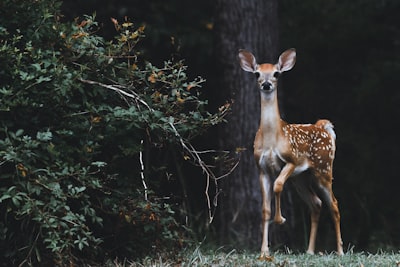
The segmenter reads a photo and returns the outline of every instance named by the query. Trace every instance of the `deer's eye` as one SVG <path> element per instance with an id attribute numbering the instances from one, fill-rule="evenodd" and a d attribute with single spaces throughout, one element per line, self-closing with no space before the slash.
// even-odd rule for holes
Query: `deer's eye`
<path id="1" fill-rule="evenodd" d="M 260 77 L 260 73 L 259 72 L 255 72 L 255 75 L 257 79 Z"/>
<path id="2" fill-rule="evenodd" d="M 281 73 L 277 71 L 275 73 L 274 71 L 273 77 L 278 78 L 279 77 Z"/>

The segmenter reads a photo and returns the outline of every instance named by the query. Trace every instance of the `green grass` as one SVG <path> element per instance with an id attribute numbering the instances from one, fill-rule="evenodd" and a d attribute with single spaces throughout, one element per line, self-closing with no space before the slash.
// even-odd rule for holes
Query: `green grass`
<path id="1" fill-rule="evenodd" d="M 121 262 L 115 261 L 106 266 L 125 267 L 140 267 L 144 266 L 161 267 L 208 266 L 212 267 L 225 266 L 265 266 L 288 267 L 298 267 L 302 266 L 306 267 L 319 266 L 328 267 L 332 266 L 339 267 L 366 267 L 373 266 L 386 267 L 400 267 L 400 251 L 396 253 L 392 252 L 382 252 L 374 254 L 355 252 L 348 252 L 343 256 L 338 256 L 334 253 L 330 254 L 325 254 L 321 253 L 317 255 L 298 254 L 277 252 L 272 254 L 269 261 L 262 261 L 258 259 L 258 254 L 233 251 L 227 252 L 213 251 L 203 252 L 198 248 L 193 251 L 187 252 L 180 255 L 174 259 L 164 258 L 160 256 L 149 256 L 139 262 Z"/>

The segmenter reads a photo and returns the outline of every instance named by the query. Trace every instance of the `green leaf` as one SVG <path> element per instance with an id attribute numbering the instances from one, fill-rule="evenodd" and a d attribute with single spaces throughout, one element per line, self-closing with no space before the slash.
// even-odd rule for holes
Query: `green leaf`
<path id="1" fill-rule="evenodd" d="M 52 134 L 53 133 L 48 130 L 45 132 L 37 132 L 36 137 L 39 141 L 43 141 L 46 142 L 51 140 L 53 136 Z"/>
<path id="2" fill-rule="evenodd" d="M 36 83 L 39 84 L 45 81 L 51 81 L 51 77 L 40 76 L 40 78 L 39 76 L 36 80 Z"/>
<path id="3" fill-rule="evenodd" d="M 19 207 L 20 206 L 20 202 L 21 198 L 18 196 L 13 196 L 11 199 L 13 203 L 16 207 Z"/>
<path id="4" fill-rule="evenodd" d="M 16 138 L 17 137 L 21 136 L 24 132 L 24 130 L 22 129 L 18 129 L 15 134 Z"/>
<path id="5" fill-rule="evenodd" d="M 93 162 L 90 164 L 99 168 L 107 166 L 107 163 L 105 162 L 100 161 L 97 161 Z"/>
<path id="6" fill-rule="evenodd" d="M 3 201 L 11 198 L 11 196 L 7 194 L 3 194 L 0 198 L 0 203 L 3 202 Z"/>

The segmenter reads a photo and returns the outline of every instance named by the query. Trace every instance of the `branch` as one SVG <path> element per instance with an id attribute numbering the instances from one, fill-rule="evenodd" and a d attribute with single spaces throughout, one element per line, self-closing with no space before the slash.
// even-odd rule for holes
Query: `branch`
<path id="1" fill-rule="evenodd" d="M 117 89 L 118 85 L 109 85 L 94 81 L 90 80 L 79 79 L 81 82 L 89 84 L 97 85 L 111 90 L 115 91 L 120 94 L 133 99 L 136 101 L 140 102 L 143 105 L 147 107 L 150 111 L 154 111 L 147 103 L 138 96 L 135 92 L 131 91 L 133 93 L 128 93 L 118 88 Z"/>
<path id="2" fill-rule="evenodd" d="M 139 159 L 141 167 L 141 173 L 140 171 L 142 183 L 144 188 L 144 193 L 145 198 L 146 202 L 148 199 L 148 189 L 147 185 L 145 181 L 144 171 L 143 154 L 142 148 L 141 147 L 139 155 Z M 141 146 L 143 146 L 143 138 L 141 141 Z"/>
<path id="3" fill-rule="evenodd" d="M 218 188 L 218 181 L 224 177 L 228 176 L 236 168 L 239 163 L 239 160 L 229 171 L 229 172 L 221 176 L 217 177 L 210 168 L 201 158 L 200 154 L 205 153 L 205 151 L 199 151 L 195 150 L 193 146 L 188 142 L 185 141 L 176 129 L 173 123 L 170 120 L 169 124 L 174 132 L 180 143 L 182 147 L 194 160 L 203 171 L 206 175 L 207 179 L 206 180 L 206 185 L 205 192 L 208 210 L 209 216 L 209 224 L 211 224 L 214 218 L 215 210 L 218 205 L 218 196 L 220 192 Z M 209 194 L 210 183 L 211 179 L 214 181 L 215 187 L 215 196 L 213 200 L 213 204 L 214 208 L 211 208 L 211 202 Z"/>

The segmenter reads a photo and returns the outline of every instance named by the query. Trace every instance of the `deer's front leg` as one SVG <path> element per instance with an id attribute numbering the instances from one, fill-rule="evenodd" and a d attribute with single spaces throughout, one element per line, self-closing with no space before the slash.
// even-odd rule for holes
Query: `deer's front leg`
<path id="1" fill-rule="evenodd" d="M 262 243 L 260 259 L 267 259 L 269 255 L 268 238 L 268 230 L 269 222 L 271 215 L 271 183 L 270 179 L 266 174 L 261 171 L 260 174 L 260 182 L 262 194 L 262 235 L 263 233 L 262 239 Z"/>
<path id="2" fill-rule="evenodd" d="M 279 175 L 275 181 L 274 184 L 274 188 L 273 188 L 275 195 L 275 214 L 274 221 L 279 224 L 283 224 L 286 220 L 282 215 L 281 213 L 280 200 L 280 195 L 283 189 L 283 187 L 286 181 L 290 176 L 293 172 L 295 168 L 295 165 L 291 163 L 286 163 L 286 164 L 282 169 Z"/>

